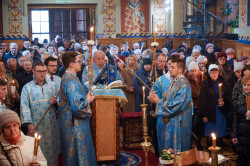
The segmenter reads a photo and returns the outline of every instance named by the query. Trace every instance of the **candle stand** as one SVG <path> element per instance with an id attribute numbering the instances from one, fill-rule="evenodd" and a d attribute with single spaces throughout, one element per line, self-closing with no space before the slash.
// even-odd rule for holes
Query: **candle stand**
<path id="1" fill-rule="evenodd" d="M 211 152 L 212 162 L 212 166 L 218 166 L 218 152 L 221 148 L 216 146 L 215 148 L 212 146 L 208 148 Z"/>
<path id="2" fill-rule="evenodd" d="M 143 134 L 144 142 L 141 143 L 141 146 L 143 150 L 145 153 L 145 162 L 146 164 L 144 165 L 148 166 L 148 151 L 149 151 L 152 144 L 149 142 L 148 141 L 148 134 L 147 119 L 147 108 L 148 104 L 142 104 L 140 105 L 142 109 L 143 128 Z"/>

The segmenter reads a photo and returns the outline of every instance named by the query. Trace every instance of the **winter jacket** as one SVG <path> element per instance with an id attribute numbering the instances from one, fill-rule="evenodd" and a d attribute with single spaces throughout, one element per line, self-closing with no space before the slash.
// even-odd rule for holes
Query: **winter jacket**
<path id="1" fill-rule="evenodd" d="M 15 166 L 30 166 L 30 164 L 33 160 L 34 143 L 34 139 L 33 137 L 25 136 L 22 132 L 20 138 L 16 144 L 11 144 L 4 139 L 3 134 L 1 134 L 0 139 L 0 141 L 6 151 L 7 151 L 8 155 Z M 37 157 L 37 162 L 42 166 L 47 166 L 47 161 L 43 155 L 42 151 L 41 150 L 39 146 Z M 11 166 L 10 162 L 7 159 L 1 147 L 0 148 L 0 165 L 3 166 Z"/>

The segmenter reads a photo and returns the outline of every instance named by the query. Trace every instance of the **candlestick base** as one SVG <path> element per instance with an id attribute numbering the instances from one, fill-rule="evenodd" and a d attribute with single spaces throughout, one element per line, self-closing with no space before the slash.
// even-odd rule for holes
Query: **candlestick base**
<path id="1" fill-rule="evenodd" d="M 145 141 L 140 144 L 142 148 L 145 153 L 145 165 L 148 166 L 148 151 L 151 149 L 149 148 L 153 145 L 149 142 L 147 142 L 148 137 L 144 137 Z"/>
<path id="2" fill-rule="evenodd" d="M 218 166 L 218 151 L 222 148 L 215 146 L 217 147 L 210 146 L 212 147 L 207 148 L 211 151 L 212 163 L 213 166 Z"/>

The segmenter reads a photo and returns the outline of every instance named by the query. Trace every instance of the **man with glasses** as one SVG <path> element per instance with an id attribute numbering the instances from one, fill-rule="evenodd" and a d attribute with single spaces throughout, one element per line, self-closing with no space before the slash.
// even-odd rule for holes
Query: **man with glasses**
<path id="1" fill-rule="evenodd" d="M 94 101 L 94 97 L 91 91 L 86 95 L 79 80 L 75 74 L 81 70 L 81 61 L 77 53 L 72 51 L 70 51 L 63 54 L 62 59 L 63 64 L 66 69 L 65 73 L 62 78 L 61 88 L 59 98 L 59 117 L 60 135 L 62 144 L 62 152 L 63 164 L 67 166 L 69 165 L 86 166 L 95 166 L 97 165 L 95 152 L 92 139 L 89 119 L 92 113 L 90 107 L 90 103 Z"/>
<path id="2" fill-rule="evenodd" d="M 45 156 L 48 162 L 48 165 L 57 165 L 58 161 L 58 156 L 60 152 L 60 147 L 59 132 L 56 119 L 54 103 L 55 105 L 57 102 L 56 95 L 56 91 L 54 85 L 50 82 L 46 80 L 46 74 L 47 72 L 46 67 L 43 63 L 39 62 L 35 62 L 33 66 L 33 71 L 34 79 L 28 83 L 24 86 L 21 95 L 21 116 L 22 124 L 28 125 L 28 134 L 32 137 L 36 131 L 42 136 L 40 143 L 41 149 Z M 39 126 L 35 130 L 35 126 L 48 108 L 51 103 L 52 105 L 42 121 Z"/>
<path id="3" fill-rule="evenodd" d="M 57 63 L 57 59 L 53 57 L 52 58 L 51 56 L 47 58 L 44 63 L 45 64 L 47 69 L 46 80 L 49 81 L 50 81 L 55 84 L 56 91 L 57 93 L 60 89 L 61 78 L 60 77 L 56 75 L 58 67 Z"/>

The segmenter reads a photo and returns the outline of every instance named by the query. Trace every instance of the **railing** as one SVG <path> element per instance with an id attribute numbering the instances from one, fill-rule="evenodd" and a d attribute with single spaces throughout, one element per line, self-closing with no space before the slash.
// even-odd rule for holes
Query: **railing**
<path id="1" fill-rule="evenodd" d="M 223 34 L 224 32 L 224 30 L 225 26 L 223 22 L 220 18 L 213 14 L 207 11 L 205 8 L 205 0 L 204 1 L 204 6 L 203 4 L 204 8 L 204 9 L 200 8 L 195 4 L 189 0 L 187 0 L 185 1 L 189 3 L 198 9 L 199 10 L 201 10 L 206 13 L 210 15 L 219 21 L 222 25 L 222 30 L 216 35 L 209 39 L 207 40 L 210 41 L 211 41 L 215 39 L 219 36 Z M 204 25 L 205 23 L 205 17 L 206 17 L 204 14 Z"/>

